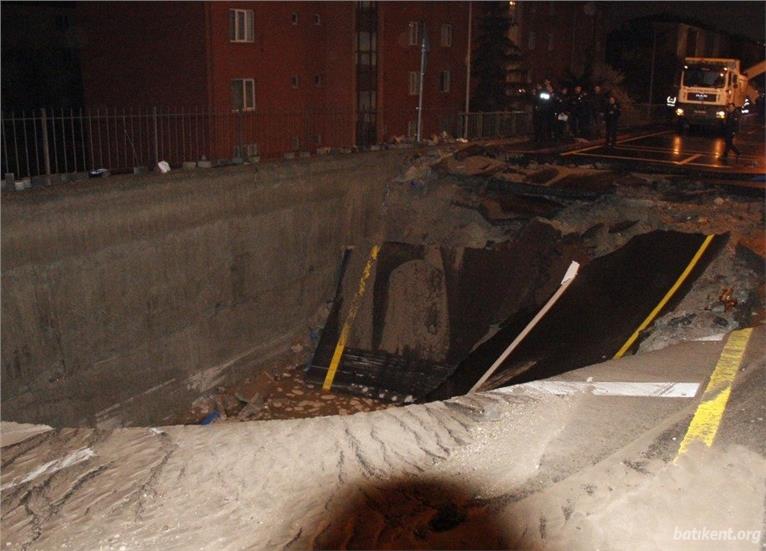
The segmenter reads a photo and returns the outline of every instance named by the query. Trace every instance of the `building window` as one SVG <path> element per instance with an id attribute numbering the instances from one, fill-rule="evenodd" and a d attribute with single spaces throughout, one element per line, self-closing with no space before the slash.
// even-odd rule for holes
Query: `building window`
<path id="1" fill-rule="evenodd" d="M 533 50 L 535 49 L 536 41 L 535 31 L 530 31 L 528 35 L 528 44 L 527 46 L 529 50 Z"/>
<path id="2" fill-rule="evenodd" d="M 321 18 L 320 14 L 314 14 L 314 25 L 318 25 L 317 26 L 321 25 Z"/>
<path id="3" fill-rule="evenodd" d="M 297 27 L 299 18 L 297 12 L 292 12 L 291 17 L 291 24 Z"/>
<path id="4" fill-rule="evenodd" d="M 55 21 L 57 30 L 62 31 L 67 31 L 70 26 L 70 22 L 68 16 L 64 15 L 55 15 Z"/>
<path id="5" fill-rule="evenodd" d="M 453 40 L 453 28 L 451 24 L 443 24 L 441 27 L 441 38 L 440 42 L 441 46 L 446 47 L 451 47 Z"/>
<path id="6" fill-rule="evenodd" d="M 253 10 L 234 9 L 229 9 L 229 36 L 230 42 L 254 42 L 254 14 Z"/>
<path id="7" fill-rule="evenodd" d="M 419 78 L 420 74 L 416 71 L 409 71 L 409 95 L 418 95 L 419 91 Z"/>
<path id="8" fill-rule="evenodd" d="M 235 79 L 231 81 L 231 95 L 232 109 L 236 111 L 251 111 L 255 109 L 254 79 Z"/>
<path id="9" fill-rule="evenodd" d="M 421 38 L 422 26 L 421 22 L 415 21 L 410 21 L 408 27 L 408 44 L 411 46 L 416 46 L 420 44 Z"/>
<path id="10" fill-rule="evenodd" d="M 554 34 L 552 33 L 548 33 L 548 37 L 547 48 L 548 51 L 553 51 L 554 49 Z"/>
<path id="11" fill-rule="evenodd" d="M 314 76 L 314 86 L 318 88 L 323 86 L 324 82 L 323 81 L 323 75 L 319 74 Z"/>
<path id="12" fill-rule="evenodd" d="M 291 86 L 294 90 L 295 89 L 299 88 L 300 84 L 300 77 L 297 75 L 293 75 L 291 78 Z"/>
<path id="13" fill-rule="evenodd" d="M 449 70 L 445 70 L 440 73 L 439 87 L 439 91 L 447 94 L 450 90 L 451 77 L 451 73 Z"/>

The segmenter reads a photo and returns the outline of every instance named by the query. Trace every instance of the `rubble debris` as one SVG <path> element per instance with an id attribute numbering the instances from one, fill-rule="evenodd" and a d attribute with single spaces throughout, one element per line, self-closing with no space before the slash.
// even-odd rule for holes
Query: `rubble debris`
<path id="1" fill-rule="evenodd" d="M 728 312 L 737 306 L 737 300 L 733 296 L 733 288 L 724 288 L 721 292 L 719 296 L 719 300 L 724 307 L 724 311 Z"/>
<path id="2" fill-rule="evenodd" d="M 639 220 L 624 220 L 626 221 L 619 222 L 615 224 L 610 225 L 609 230 L 608 230 L 610 234 L 621 233 L 627 230 L 637 224 Z"/>
<path id="3" fill-rule="evenodd" d="M 527 181 L 537 184 L 543 184 L 550 181 L 554 179 L 558 176 L 559 172 L 555 167 L 546 167 L 542 169 L 537 171 L 530 174 L 526 177 Z"/>

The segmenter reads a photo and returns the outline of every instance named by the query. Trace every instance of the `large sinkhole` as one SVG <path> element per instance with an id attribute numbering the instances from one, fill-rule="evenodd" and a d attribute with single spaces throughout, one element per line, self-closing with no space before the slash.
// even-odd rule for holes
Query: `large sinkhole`
<path id="1" fill-rule="evenodd" d="M 389 241 L 346 250 L 339 264 L 339 283 L 334 300 L 328 306 L 324 326 L 309 348 L 307 361 L 280 372 L 265 374 L 198 400 L 186 421 L 207 423 L 229 415 L 241 419 L 267 419 L 351 413 L 410 403 L 441 399 L 552 376 L 609 359 L 627 342 L 626 352 L 637 348 L 640 340 L 628 341 L 653 306 L 666 299 L 662 308 L 673 308 L 729 238 L 668 231 L 655 231 L 639 235 L 614 252 L 592 260 L 583 236 L 563 236 L 549 224 L 537 221 L 526 224 L 514 239 L 482 248 L 450 248 Z M 580 270 L 555 303 L 549 303 L 573 260 L 581 264 Z M 524 339 L 500 364 L 498 358 L 527 327 Z M 529 325 L 545 304 L 551 305 L 533 326 Z"/>
<path id="2" fill-rule="evenodd" d="M 208 423 L 349 414 L 470 393 L 521 333 L 524 337 L 478 389 L 486 390 L 552 376 L 614 357 L 622 347 L 631 353 L 750 324 L 763 301 L 757 271 L 762 262 L 746 239 L 760 228 L 764 208 L 759 198 L 728 197 L 705 189 L 683 189 L 606 171 L 552 166 L 514 166 L 478 155 L 461 159 L 436 155 L 402 168 L 402 155 L 388 152 L 358 160 L 314 162 L 305 168 L 260 167 L 256 186 L 247 168 L 139 184 L 120 182 L 61 194 L 35 193 L 3 200 L 2 420 L 69 426 L 116 426 Z M 580 264 L 578 275 L 530 330 L 530 324 L 559 289 L 572 261 Z"/>

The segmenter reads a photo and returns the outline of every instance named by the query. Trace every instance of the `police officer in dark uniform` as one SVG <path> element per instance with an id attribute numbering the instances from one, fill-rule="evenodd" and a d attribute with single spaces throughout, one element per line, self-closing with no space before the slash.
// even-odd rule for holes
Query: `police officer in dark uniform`
<path id="1" fill-rule="evenodd" d="M 573 95 L 570 103 L 571 119 L 572 123 L 571 126 L 572 134 L 576 137 L 585 137 L 587 134 L 587 122 L 586 118 L 587 114 L 586 95 L 581 86 L 575 86 Z"/>
<path id="2" fill-rule="evenodd" d="M 728 103 L 726 110 L 726 114 L 723 123 L 723 134 L 725 142 L 725 148 L 721 159 L 726 162 L 728 158 L 729 151 L 733 151 L 738 159 L 741 153 L 734 143 L 734 138 L 736 133 L 739 129 L 739 111 L 733 103 Z"/>
<path id="3" fill-rule="evenodd" d="M 603 91 L 599 85 L 595 85 L 590 97 L 594 122 L 593 127 L 595 130 L 596 137 L 600 137 L 605 118 L 605 114 L 607 107 L 609 94 Z"/>
<path id="4" fill-rule="evenodd" d="M 619 104 L 614 96 L 610 95 L 607 100 L 606 109 L 604 113 L 604 117 L 606 128 L 606 147 L 611 148 L 615 147 L 617 142 L 617 138 L 618 122 L 621 114 L 621 110 Z"/>
<path id="5" fill-rule="evenodd" d="M 534 140 L 536 144 L 542 143 L 542 127 L 541 100 L 540 95 L 542 91 L 542 84 L 536 83 L 532 90 L 532 119 L 534 135 Z"/>
<path id="6" fill-rule="evenodd" d="M 568 89 L 565 85 L 554 97 L 553 105 L 554 119 L 554 139 L 559 142 L 564 136 L 569 118 L 569 98 Z"/>
<path id="7" fill-rule="evenodd" d="M 541 116 L 542 132 L 541 132 L 543 140 L 547 142 L 551 140 L 555 114 L 554 113 L 554 91 L 550 81 L 547 81 L 546 85 L 539 94 L 541 110 L 540 109 Z"/>

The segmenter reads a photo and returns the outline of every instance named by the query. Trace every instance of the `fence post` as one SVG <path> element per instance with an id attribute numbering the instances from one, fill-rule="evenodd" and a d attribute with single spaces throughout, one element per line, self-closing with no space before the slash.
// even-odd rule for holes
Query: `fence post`
<path id="1" fill-rule="evenodd" d="M 155 105 L 153 108 L 153 120 L 154 140 L 155 166 L 160 160 L 159 156 L 158 133 L 158 125 L 157 112 L 157 108 Z"/>
<path id="2" fill-rule="evenodd" d="M 51 173 L 50 160 L 49 145 L 47 123 L 47 114 L 45 108 L 40 108 L 40 114 L 42 143 L 43 155 L 46 178 L 46 184 L 50 186 L 51 180 Z"/>

